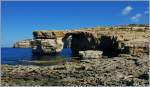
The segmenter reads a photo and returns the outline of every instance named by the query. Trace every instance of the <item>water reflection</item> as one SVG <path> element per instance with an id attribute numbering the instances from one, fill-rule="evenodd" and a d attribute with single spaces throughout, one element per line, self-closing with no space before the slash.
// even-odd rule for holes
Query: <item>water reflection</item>
<path id="1" fill-rule="evenodd" d="M 1 51 L 1 64 L 6 64 L 15 65 L 25 63 L 27 62 L 27 65 L 29 62 L 29 64 L 33 62 L 39 62 L 40 65 L 40 62 L 45 63 L 43 62 L 47 63 L 51 62 L 60 63 L 60 61 L 63 61 L 70 60 L 72 56 L 72 53 L 70 48 L 64 48 L 60 53 L 56 55 L 42 56 L 32 56 L 32 49 L 30 48 L 2 48 Z"/>
<path id="2" fill-rule="evenodd" d="M 71 59 L 72 55 L 71 49 L 69 48 L 65 48 L 58 54 L 54 54 L 48 55 L 38 56 L 40 55 L 36 56 L 34 56 L 36 55 L 32 56 L 32 60 L 39 60 L 40 62 L 40 60 L 44 61 L 48 60 L 61 59 L 62 58 L 67 60 Z"/>
<path id="3" fill-rule="evenodd" d="M 39 56 L 40 55 L 36 56 L 34 56 L 36 55 L 32 56 L 32 59 L 28 61 L 24 60 L 26 61 L 21 61 L 20 64 L 27 65 L 38 65 L 42 66 L 45 65 L 43 66 L 47 65 L 45 66 L 50 65 L 61 65 L 65 63 L 66 61 L 70 61 L 72 56 L 72 54 L 71 49 L 67 48 L 65 49 L 64 49 L 58 54 L 49 55 Z"/>

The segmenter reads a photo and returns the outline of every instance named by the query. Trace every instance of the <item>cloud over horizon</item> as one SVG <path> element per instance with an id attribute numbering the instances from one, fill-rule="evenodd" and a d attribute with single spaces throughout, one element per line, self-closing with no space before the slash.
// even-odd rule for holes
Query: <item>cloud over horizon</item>
<path id="1" fill-rule="evenodd" d="M 135 14 L 135 15 L 131 17 L 131 20 L 135 22 L 138 22 L 142 16 L 142 14 L 139 13 Z"/>
<path id="2" fill-rule="evenodd" d="M 129 14 L 133 9 L 134 8 L 130 6 L 126 6 L 122 11 L 122 14 L 125 15 Z"/>

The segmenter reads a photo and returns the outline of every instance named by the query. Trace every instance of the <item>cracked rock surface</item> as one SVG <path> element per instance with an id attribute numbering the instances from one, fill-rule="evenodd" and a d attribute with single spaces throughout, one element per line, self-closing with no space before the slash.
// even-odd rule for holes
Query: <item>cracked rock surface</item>
<path id="1" fill-rule="evenodd" d="M 8 65 L 1 65 L 1 84 L 5 86 L 16 86 L 14 85 L 25 86 L 35 85 L 46 86 L 51 85 L 56 86 L 54 85 L 73 86 L 79 85 L 82 86 L 86 86 L 90 85 L 95 86 L 99 85 L 104 86 L 144 86 L 149 85 L 149 80 L 148 70 L 149 72 L 148 65 L 148 56 L 144 56 L 143 58 L 139 57 L 132 57 L 134 56 L 123 54 L 125 55 L 119 55 L 119 57 L 107 58 L 90 59 L 74 61 L 66 62 L 65 64 L 61 65 L 46 66 L 26 65 L 14 65 L 16 66 Z"/>

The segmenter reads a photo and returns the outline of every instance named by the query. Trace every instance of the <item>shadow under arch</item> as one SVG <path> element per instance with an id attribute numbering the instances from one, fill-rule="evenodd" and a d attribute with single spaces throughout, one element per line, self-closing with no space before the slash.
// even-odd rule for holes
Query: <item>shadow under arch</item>
<path id="1" fill-rule="evenodd" d="M 120 48 L 119 47 L 119 42 L 117 41 L 117 37 L 111 36 L 101 36 L 100 40 L 99 38 L 100 43 L 97 48 L 102 51 L 103 51 L 103 56 L 114 57 L 118 56 L 121 52 Z"/>
<path id="2" fill-rule="evenodd" d="M 79 55 L 78 53 L 79 51 L 92 50 L 98 50 L 103 51 L 103 56 L 108 56 L 110 59 L 110 57 L 114 57 L 118 56 L 121 52 L 121 50 L 119 46 L 119 40 L 118 42 L 117 37 L 113 36 L 102 36 L 99 38 L 98 39 L 91 35 L 91 34 L 83 32 L 79 32 L 81 33 L 67 33 L 63 39 L 64 44 L 64 48 L 67 47 L 71 48 L 73 56 L 77 56 Z M 71 38 L 69 42 L 70 43 L 69 46 L 66 46 L 68 42 L 67 39 L 70 38 Z"/>
<path id="3" fill-rule="evenodd" d="M 82 50 L 82 51 L 89 50 L 94 50 L 96 45 L 95 42 L 95 40 L 92 34 L 91 33 L 83 32 L 76 32 L 74 33 L 67 33 L 63 39 L 62 39 L 64 43 L 64 48 L 68 47 L 71 48 L 73 56 L 78 56 L 78 52 Z M 69 38 L 69 42 L 68 40 Z"/>

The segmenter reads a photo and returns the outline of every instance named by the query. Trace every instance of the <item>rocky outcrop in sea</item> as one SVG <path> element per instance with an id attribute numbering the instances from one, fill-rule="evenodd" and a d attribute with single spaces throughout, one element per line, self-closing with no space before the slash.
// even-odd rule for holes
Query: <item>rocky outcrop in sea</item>
<path id="1" fill-rule="evenodd" d="M 33 40 L 31 39 L 23 39 L 25 40 L 17 41 L 13 46 L 13 48 L 31 48 L 31 43 L 29 43 Z"/>
<path id="2" fill-rule="evenodd" d="M 33 54 L 37 55 L 35 54 L 41 55 L 52 54 L 59 53 L 63 48 L 64 43 L 62 41 L 63 36 L 64 38 L 65 32 L 66 31 L 46 31 L 42 30 L 44 31 L 34 31 L 33 34 L 34 41 L 31 42 L 32 46 L 32 50 Z"/>

